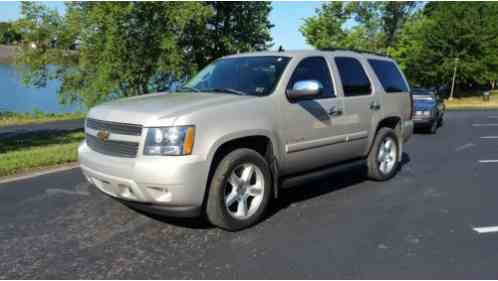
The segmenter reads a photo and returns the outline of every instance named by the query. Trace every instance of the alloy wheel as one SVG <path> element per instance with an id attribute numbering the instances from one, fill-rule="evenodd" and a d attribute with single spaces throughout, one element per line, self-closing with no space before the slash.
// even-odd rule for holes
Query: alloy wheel
<path id="1" fill-rule="evenodd" d="M 255 165 L 250 163 L 246 163 L 238 166 L 234 169 L 226 183 L 224 201 L 226 209 L 231 216 L 237 219 L 246 219 L 252 216 L 259 208 L 263 200 L 264 191 L 265 185 L 264 176 L 260 168 Z"/>
<path id="2" fill-rule="evenodd" d="M 394 167 L 397 160 L 397 146 L 395 140 L 387 136 L 383 141 L 380 146 L 377 159 L 378 161 L 379 169 L 382 173 L 386 175 L 390 173 Z"/>

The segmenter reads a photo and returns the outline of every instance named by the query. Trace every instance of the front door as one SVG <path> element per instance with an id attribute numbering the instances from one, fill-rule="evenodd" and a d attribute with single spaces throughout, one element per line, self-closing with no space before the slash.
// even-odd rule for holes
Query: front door
<path id="1" fill-rule="evenodd" d="M 287 85 L 287 89 L 292 89 L 295 82 L 309 80 L 317 80 L 323 87 L 321 94 L 313 99 L 305 98 L 297 100 L 287 100 L 283 108 L 285 118 L 284 123 L 286 127 L 285 135 L 286 139 L 285 151 L 286 155 L 285 164 L 282 170 L 284 174 L 288 174 L 305 171 L 332 163 L 341 161 L 346 157 L 343 152 L 347 134 L 343 116 L 344 105 L 342 98 L 336 96 L 329 65 L 323 56 L 303 58 L 296 67 Z"/>

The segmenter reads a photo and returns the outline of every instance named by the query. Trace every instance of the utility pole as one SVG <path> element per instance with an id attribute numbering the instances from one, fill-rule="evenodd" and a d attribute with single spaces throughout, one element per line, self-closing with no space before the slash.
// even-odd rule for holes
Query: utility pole
<path id="1" fill-rule="evenodd" d="M 453 100 L 454 89 L 455 79 L 456 79 L 457 67 L 459 59 L 460 58 L 455 58 L 455 62 L 454 71 L 453 75 L 452 82 L 451 90 L 449 100 Z"/>

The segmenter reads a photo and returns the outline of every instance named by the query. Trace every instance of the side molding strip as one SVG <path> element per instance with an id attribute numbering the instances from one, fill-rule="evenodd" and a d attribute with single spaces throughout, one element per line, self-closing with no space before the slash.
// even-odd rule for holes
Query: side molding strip
<path id="1" fill-rule="evenodd" d="M 347 140 L 347 135 L 340 135 L 342 136 L 337 136 L 325 138 L 314 140 L 300 142 L 292 144 L 287 144 L 286 147 L 286 152 L 289 153 L 297 152 L 324 146 L 340 143 L 348 141 Z"/>

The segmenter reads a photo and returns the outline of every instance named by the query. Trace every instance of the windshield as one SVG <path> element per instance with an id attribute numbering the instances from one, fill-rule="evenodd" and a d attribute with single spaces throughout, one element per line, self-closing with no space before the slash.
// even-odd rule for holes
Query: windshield
<path id="1" fill-rule="evenodd" d="M 246 95 L 261 96 L 270 94 L 276 86 L 290 58 L 279 56 L 262 56 L 260 57 L 241 57 L 220 59 L 207 66 L 188 82 L 182 89 L 199 92 L 216 92 Z"/>

